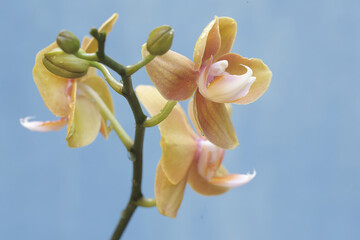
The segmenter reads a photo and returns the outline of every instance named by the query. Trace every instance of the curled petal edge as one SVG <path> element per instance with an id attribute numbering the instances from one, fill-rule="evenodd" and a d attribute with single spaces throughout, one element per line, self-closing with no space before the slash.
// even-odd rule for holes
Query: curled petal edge
<path id="1" fill-rule="evenodd" d="M 231 188 L 241 186 L 250 182 L 256 175 L 256 171 L 254 170 L 252 174 L 248 173 L 249 174 L 229 174 L 224 176 L 218 177 L 213 177 L 209 182 L 215 185 L 223 187 L 227 187 Z"/>
<path id="2" fill-rule="evenodd" d="M 61 129 L 67 122 L 67 117 L 60 118 L 59 120 L 53 121 L 29 121 L 35 117 L 26 117 L 20 119 L 20 124 L 24 127 L 32 131 L 44 132 L 53 131 L 57 131 Z"/>

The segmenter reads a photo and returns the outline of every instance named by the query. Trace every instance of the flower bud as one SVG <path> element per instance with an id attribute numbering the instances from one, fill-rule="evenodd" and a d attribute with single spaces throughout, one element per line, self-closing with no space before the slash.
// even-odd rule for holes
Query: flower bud
<path id="1" fill-rule="evenodd" d="M 155 55 L 162 55 L 166 53 L 171 47 L 173 39 L 174 34 L 174 30 L 169 26 L 165 25 L 156 28 L 150 33 L 147 42 L 147 49 L 150 54 Z"/>
<path id="2" fill-rule="evenodd" d="M 80 47 L 80 43 L 78 39 L 72 32 L 66 30 L 62 30 L 58 35 L 56 41 L 59 47 L 66 53 L 70 54 L 74 54 L 78 51 Z"/>
<path id="3" fill-rule="evenodd" d="M 57 48 L 52 51 L 45 54 L 42 61 L 45 67 L 51 72 L 56 75 L 67 78 L 78 78 L 86 75 L 87 71 L 89 67 L 89 62 L 85 60 L 76 57 L 76 56 L 64 53 L 61 49 Z"/>

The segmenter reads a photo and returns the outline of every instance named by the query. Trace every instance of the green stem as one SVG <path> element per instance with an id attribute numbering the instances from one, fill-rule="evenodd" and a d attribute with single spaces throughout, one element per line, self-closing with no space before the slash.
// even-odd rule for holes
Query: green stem
<path id="1" fill-rule="evenodd" d="M 150 54 L 135 64 L 131 65 L 125 67 L 126 71 L 126 76 L 130 76 L 150 62 L 152 60 L 155 58 L 155 55 Z"/>
<path id="2" fill-rule="evenodd" d="M 106 67 L 100 63 L 96 62 L 90 62 L 90 66 L 94 67 L 100 70 L 103 74 L 105 78 L 105 79 L 108 83 L 114 90 L 120 94 L 122 94 L 123 85 L 115 79 L 112 76 Z"/>
<path id="3" fill-rule="evenodd" d="M 97 32 L 97 29 L 92 29 L 90 33 L 98 42 L 98 49 L 97 54 L 99 61 L 119 74 L 122 78 L 123 84 L 123 88 L 121 92 L 128 102 L 132 110 L 136 123 L 134 143 L 129 151 L 130 155 L 130 159 L 133 163 L 133 174 L 131 194 L 127 206 L 123 211 L 119 222 L 115 230 L 111 239 L 116 240 L 120 239 L 138 205 L 136 203 L 144 197 L 141 190 L 143 158 L 143 145 L 145 130 L 143 124 L 147 117 L 143 112 L 138 99 L 134 91 L 131 78 L 126 72 L 126 68 L 109 57 L 105 53 L 105 46 L 106 34 Z"/>
<path id="4" fill-rule="evenodd" d="M 168 101 L 164 107 L 160 112 L 160 113 L 152 117 L 147 119 L 143 124 L 144 127 L 152 127 L 157 125 L 167 118 L 170 113 L 177 103 L 176 101 Z"/>
<path id="5" fill-rule="evenodd" d="M 97 53 L 86 53 L 85 51 L 81 50 L 79 50 L 76 54 L 75 52 L 75 56 L 77 56 L 79 58 L 90 61 L 97 61 L 99 60 L 96 54 Z"/>
<path id="6" fill-rule="evenodd" d="M 104 102 L 98 94 L 92 88 L 85 84 L 79 83 L 79 84 L 83 90 L 84 89 L 89 96 L 95 100 L 95 102 L 101 111 L 101 112 L 110 122 L 112 127 L 117 134 L 119 138 L 127 149 L 129 151 L 130 151 L 133 145 L 133 141 L 132 140 L 125 131 L 119 123 L 111 111 Z"/>
<path id="7" fill-rule="evenodd" d="M 136 203 L 136 205 L 144 207 L 152 207 L 156 206 L 156 200 L 153 198 L 150 199 L 148 198 L 143 197 L 139 199 Z"/>

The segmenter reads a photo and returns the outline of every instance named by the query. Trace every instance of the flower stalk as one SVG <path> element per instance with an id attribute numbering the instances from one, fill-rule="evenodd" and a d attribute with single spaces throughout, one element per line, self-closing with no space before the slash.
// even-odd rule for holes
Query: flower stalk
<path id="1" fill-rule="evenodd" d="M 160 112 L 160 113 L 152 117 L 147 119 L 144 123 L 143 126 L 146 127 L 152 127 L 157 125 L 167 118 L 167 117 L 171 112 L 173 108 L 174 108 L 177 103 L 176 101 L 168 101 L 164 107 Z"/>
<path id="2" fill-rule="evenodd" d="M 104 33 L 100 33 L 95 29 L 91 29 L 90 34 L 98 41 L 98 51 L 96 52 L 99 62 L 110 68 L 116 72 L 122 77 L 123 87 L 121 92 L 128 102 L 132 110 L 135 120 L 136 125 L 134 143 L 129 151 L 131 160 L 133 164 L 133 175 L 131 193 L 127 206 L 123 211 L 119 222 L 111 238 L 113 240 L 120 239 L 133 214 L 138 206 L 139 200 L 143 199 L 143 196 L 141 188 L 142 178 L 143 156 L 143 146 L 145 130 L 143 124 L 147 118 L 142 109 L 133 87 L 131 76 L 128 75 L 124 66 L 118 63 L 104 53 L 105 46 L 106 34 Z"/>

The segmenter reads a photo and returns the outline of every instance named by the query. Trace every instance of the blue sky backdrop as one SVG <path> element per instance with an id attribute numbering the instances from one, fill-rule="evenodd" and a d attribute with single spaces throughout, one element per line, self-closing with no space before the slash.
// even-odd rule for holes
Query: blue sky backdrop
<path id="1" fill-rule="evenodd" d="M 125 65 L 134 63 L 140 59 L 141 46 L 152 29 L 163 24 L 171 25 L 176 31 L 172 49 L 191 58 L 194 45 L 202 30 L 215 15 L 233 17 L 238 23 L 238 32 L 233 51 L 247 57 L 261 58 L 273 71 L 273 80 L 267 93 L 258 101 L 250 105 L 233 107 L 233 121 L 240 143 L 239 147 L 226 153 L 224 163 L 232 173 L 258 172 L 253 182 L 217 197 L 206 197 L 196 194 L 188 186 L 178 217 L 174 220 L 160 215 L 156 209 L 138 209 L 124 235 L 124 239 L 235 239 L 259 240 L 302 239 L 352 240 L 360 239 L 360 158 L 359 150 L 360 126 L 360 29 L 359 0 L 284 1 L 278 0 L 167 1 L 163 0 L 123 1 L 68 0 L 58 1 L 33 0 L 29 1 L 14 0 L 4 3 L 0 17 L 2 25 L 0 42 L 1 54 L 0 108 L 2 112 L 0 120 L 0 239 L 109 239 L 129 196 L 132 167 L 125 150 L 113 132 L 107 141 L 100 136 L 89 146 L 78 149 L 69 149 L 65 140 L 66 131 L 46 133 L 30 132 L 19 125 L 19 117 L 35 116 L 40 120 L 55 119 L 44 104 L 32 78 L 32 70 L 36 53 L 55 40 L 57 33 L 64 28 L 70 30 L 80 37 L 87 35 L 91 27 L 97 27 L 116 11 L 120 17 L 108 39 L 106 49 L 109 55 Z M 146 196 L 152 197 L 156 165 L 161 155 L 159 131 L 156 127 L 146 131 L 143 192 Z M 130 110 L 123 99 L 113 94 L 116 107 L 116 115 L 123 126 L 130 134 L 134 125 Z M 134 84 L 152 84 L 143 69 L 134 76 Z"/>

